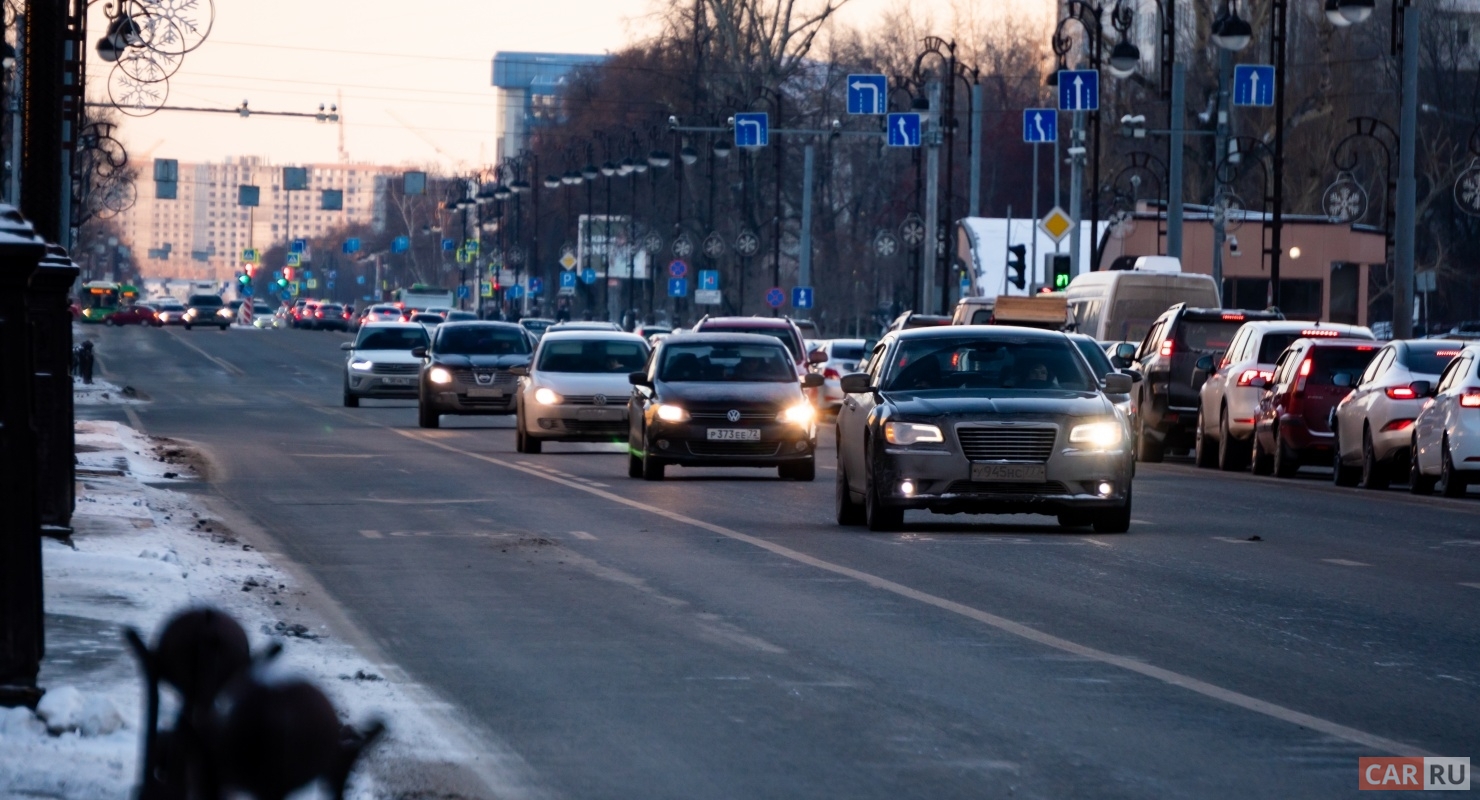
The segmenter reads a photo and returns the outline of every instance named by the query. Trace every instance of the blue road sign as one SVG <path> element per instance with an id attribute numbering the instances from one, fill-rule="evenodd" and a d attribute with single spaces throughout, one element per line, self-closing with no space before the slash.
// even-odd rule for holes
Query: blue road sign
<path id="1" fill-rule="evenodd" d="M 456 250 L 456 243 L 453 239 L 445 238 L 441 242 L 441 250 L 445 252 L 451 252 Z"/>
<path id="2" fill-rule="evenodd" d="M 1094 70 L 1061 70 L 1057 72 L 1059 93 L 1058 109 L 1062 111 L 1094 111 L 1099 109 L 1099 73 Z"/>
<path id="3" fill-rule="evenodd" d="M 331 290 L 335 289 L 335 281 L 332 279 L 326 281 L 326 289 Z"/>
<path id="4" fill-rule="evenodd" d="M 719 272 L 716 270 L 701 270 L 699 273 L 699 289 L 712 291 L 719 289 Z"/>
<path id="5" fill-rule="evenodd" d="M 671 277 L 676 278 L 684 278 L 687 274 L 688 266 L 683 260 L 675 260 L 667 267 Z"/>
<path id="6" fill-rule="evenodd" d="M 792 306 L 799 309 L 809 309 L 813 307 L 813 287 L 807 286 L 799 286 L 792 289 Z"/>
<path id="7" fill-rule="evenodd" d="M 785 302 L 785 293 L 780 287 L 773 287 L 766 293 L 766 301 L 769 306 L 773 308 L 780 308 Z"/>
<path id="8" fill-rule="evenodd" d="M 360 275 L 356 277 L 356 283 L 360 285 L 366 284 L 365 276 Z"/>
<path id="9" fill-rule="evenodd" d="M 508 290 L 509 297 L 516 300 L 522 298 L 524 294 L 524 287 L 517 285 L 513 285 Z"/>
<path id="10" fill-rule="evenodd" d="M 671 297 L 686 297 L 688 294 L 688 282 L 686 278 L 671 278 L 668 282 L 668 295 Z"/>
<path id="11" fill-rule="evenodd" d="M 768 112 L 747 112 L 734 114 L 734 127 L 735 147 L 764 147 L 768 145 Z"/>
<path id="12" fill-rule="evenodd" d="M 1056 131 L 1057 113 L 1056 109 L 1030 108 L 1023 111 L 1023 141 L 1027 143 L 1054 143 L 1057 139 Z"/>
<path id="13" fill-rule="evenodd" d="M 247 285 L 242 285 L 239 290 L 240 294 L 245 297 L 252 297 L 254 293 L 254 288 L 249 284 Z"/>
<path id="14" fill-rule="evenodd" d="M 409 237 L 405 236 L 396 236 L 392 243 L 391 251 L 394 253 L 408 252 L 410 243 Z"/>
<path id="15" fill-rule="evenodd" d="M 590 284 L 594 283 L 597 279 L 597 274 L 593 267 L 587 267 L 581 271 L 581 279 L 583 283 Z"/>
<path id="16" fill-rule="evenodd" d="M 542 278 L 532 277 L 528 281 L 528 292 L 532 295 L 538 295 L 542 292 L 543 286 Z"/>
<path id="17" fill-rule="evenodd" d="M 887 117 L 887 144 L 892 147 L 919 147 L 921 143 L 921 128 L 922 116 L 917 113 L 890 113 Z"/>
<path id="18" fill-rule="evenodd" d="M 1235 106 L 1269 107 L 1274 105 L 1275 74 L 1274 67 L 1267 65 L 1259 65 L 1239 64 L 1234 67 L 1234 95 L 1233 102 Z"/>
<path id="19" fill-rule="evenodd" d="M 576 286 L 577 277 L 575 271 L 561 271 L 559 278 L 559 286 L 562 288 L 572 288 Z"/>
<path id="20" fill-rule="evenodd" d="M 361 240 L 358 238 L 347 238 L 344 243 L 342 249 L 345 254 L 352 254 L 358 252 L 361 248 Z"/>
<path id="21" fill-rule="evenodd" d="M 291 292 L 286 290 L 281 292 L 279 296 L 282 301 L 287 302 L 291 301 L 293 296 Z"/>
<path id="22" fill-rule="evenodd" d="M 887 113 L 887 77 L 881 74 L 858 74 L 847 76 L 847 110 L 849 114 L 861 114 L 874 115 Z"/>
<path id="23" fill-rule="evenodd" d="M 291 252 L 297 253 L 301 253 L 305 252 L 307 245 L 306 239 L 294 239 L 291 243 Z"/>
<path id="24" fill-rule="evenodd" d="M 242 261 L 256 264 L 260 259 L 259 251 L 255 248 L 247 248 L 243 250 Z"/>
<path id="25" fill-rule="evenodd" d="M 468 286 L 464 284 L 457 287 L 456 292 L 456 296 L 459 298 L 465 298 L 469 296 L 470 292 Z"/>

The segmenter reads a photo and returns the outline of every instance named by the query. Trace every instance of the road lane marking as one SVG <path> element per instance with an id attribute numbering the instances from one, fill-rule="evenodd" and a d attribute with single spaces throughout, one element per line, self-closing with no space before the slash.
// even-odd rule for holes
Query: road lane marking
<path id="1" fill-rule="evenodd" d="M 137 413 L 132 407 L 124 406 L 124 413 L 136 431 L 142 434 L 146 433 L 144 426 L 141 419 Z"/>
<path id="2" fill-rule="evenodd" d="M 865 585 L 946 611 L 1041 645 L 1079 657 L 1090 659 L 1178 687 L 1223 703 L 1326 734 L 1385 753 L 1418 756 L 1434 755 L 1422 748 L 1292 709 L 1139 660 L 1073 642 L 1012 620 L 863 571 L 821 559 L 768 540 L 533 469 L 505 460 L 468 451 L 411 431 L 377 423 L 332 408 L 312 407 L 316 411 L 380 427 L 412 440 L 418 441 L 470 458 L 531 475 L 629 507 L 753 546 L 798 563 L 850 578 Z"/>
<path id="3" fill-rule="evenodd" d="M 1475 583 L 1463 582 L 1459 584 L 1459 585 L 1471 588 L 1480 589 L 1480 583 Z"/>
<path id="4" fill-rule="evenodd" d="M 1243 539 L 1228 537 L 1215 536 L 1210 538 L 1220 541 L 1233 544 L 1251 544 L 1256 542 L 1248 539 Z"/>
<path id="5" fill-rule="evenodd" d="M 1101 541 L 1090 537 L 1081 537 L 1082 540 L 1091 544 L 1104 548 L 1110 548 L 1114 547 L 1110 543 Z"/>
<path id="6" fill-rule="evenodd" d="M 186 340 L 179 334 L 173 331 L 169 331 L 170 335 L 174 337 L 177 341 L 228 372 L 238 376 L 245 376 L 246 372 L 240 368 L 222 359 L 208 353 L 204 350 L 193 343 Z"/>
<path id="7" fill-rule="evenodd" d="M 1343 566 L 1354 567 L 1369 567 L 1373 565 L 1367 563 L 1344 559 L 1327 558 L 1320 560 L 1330 563 Z"/>
<path id="8" fill-rule="evenodd" d="M 359 533 L 364 537 L 370 539 L 378 539 L 383 538 L 380 532 L 373 530 L 360 530 Z"/>
<path id="9" fill-rule="evenodd" d="M 289 457 L 314 458 L 338 458 L 361 459 L 375 458 L 380 457 L 376 454 L 362 454 L 332 453 L 325 454 L 305 453 L 288 453 Z"/>
<path id="10" fill-rule="evenodd" d="M 585 531 L 571 531 L 570 535 L 578 539 L 593 541 L 597 540 L 597 537 Z"/>
<path id="11" fill-rule="evenodd" d="M 602 488 L 610 488 L 610 485 L 594 481 L 589 481 L 589 480 L 585 482 L 591 486 Z"/>

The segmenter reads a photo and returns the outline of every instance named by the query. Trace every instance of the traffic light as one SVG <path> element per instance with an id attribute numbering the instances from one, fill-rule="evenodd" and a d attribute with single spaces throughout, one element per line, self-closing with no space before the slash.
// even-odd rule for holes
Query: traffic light
<path id="1" fill-rule="evenodd" d="M 1052 287 L 1058 291 L 1066 290 L 1071 280 L 1071 263 L 1070 256 L 1066 254 L 1052 254 L 1050 257 L 1051 265 Z"/>
<path id="2" fill-rule="evenodd" d="M 289 282 L 292 282 L 294 279 L 294 269 L 291 267 L 285 267 L 283 271 L 284 279 Z"/>
<path id="3" fill-rule="evenodd" d="M 1009 252 L 1007 266 L 1010 272 L 1007 279 L 1009 283 L 1022 290 L 1026 284 L 1025 272 L 1026 268 L 1025 260 L 1026 246 L 1021 243 L 1007 247 Z"/>

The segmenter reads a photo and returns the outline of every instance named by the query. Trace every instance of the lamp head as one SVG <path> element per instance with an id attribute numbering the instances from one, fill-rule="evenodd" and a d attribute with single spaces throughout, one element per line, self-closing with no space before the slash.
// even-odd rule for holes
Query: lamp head
<path id="1" fill-rule="evenodd" d="M 1232 12 L 1215 20 L 1211 32 L 1214 44 L 1223 49 L 1235 52 L 1242 50 L 1251 42 L 1253 33 L 1251 25 L 1245 20 L 1238 16 L 1236 12 Z"/>
<path id="2" fill-rule="evenodd" d="M 666 168 L 671 162 L 671 156 L 666 151 L 655 149 L 650 152 L 648 156 L 648 163 L 655 168 Z"/>
<path id="3" fill-rule="evenodd" d="M 1352 24 L 1359 24 L 1366 21 L 1371 15 L 1374 9 L 1374 0 L 1340 0 L 1339 7 L 1340 15 Z"/>
<path id="4" fill-rule="evenodd" d="M 698 153 L 693 147 L 686 145 L 680 149 L 680 158 L 685 165 L 692 165 L 696 163 L 698 159 Z"/>
<path id="5" fill-rule="evenodd" d="M 605 161 L 600 168 L 600 173 L 608 177 L 609 177 L 615 174 L 618 169 L 617 165 L 610 161 Z"/>
<path id="6" fill-rule="evenodd" d="M 562 185 L 562 177 L 552 174 L 551 174 L 546 176 L 544 183 L 545 187 L 553 189 Z"/>
<path id="7" fill-rule="evenodd" d="M 1126 78 L 1134 74 L 1139 63 L 1141 55 L 1138 47 L 1127 41 L 1122 40 L 1113 47 L 1109 59 L 1109 70 L 1114 77 L 1121 78 Z"/>
<path id="8" fill-rule="evenodd" d="M 714 155 L 722 159 L 728 158 L 732 150 L 732 143 L 725 139 L 716 139 L 712 147 L 712 151 Z"/>

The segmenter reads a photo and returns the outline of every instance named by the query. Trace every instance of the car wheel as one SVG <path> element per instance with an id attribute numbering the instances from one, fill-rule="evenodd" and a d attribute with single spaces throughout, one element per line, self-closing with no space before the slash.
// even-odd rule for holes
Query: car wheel
<path id="1" fill-rule="evenodd" d="M 439 428 L 440 422 L 440 414 L 432 407 L 423 401 L 418 408 L 418 419 L 420 427 L 433 429 Z"/>
<path id="2" fill-rule="evenodd" d="M 190 330 L 192 326 L 188 323 L 184 323 L 183 326 L 185 330 Z"/>
<path id="3" fill-rule="evenodd" d="M 1163 461 L 1164 452 L 1162 443 L 1154 440 L 1146 429 L 1144 417 L 1138 415 L 1137 419 L 1136 456 L 1138 461 L 1149 463 L 1158 463 Z"/>
<path id="4" fill-rule="evenodd" d="M 1057 521 L 1059 526 L 1065 528 L 1082 528 L 1093 524 L 1094 520 L 1092 516 L 1084 512 L 1065 512 L 1057 515 Z"/>
<path id="5" fill-rule="evenodd" d="M 904 510 L 900 508 L 891 508 L 884 505 L 878 495 L 878 488 L 870 480 L 865 491 L 865 521 L 870 531 L 885 532 L 898 530 L 903 524 Z"/>
<path id="6" fill-rule="evenodd" d="M 1213 468 L 1216 464 L 1221 443 L 1217 443 L 1205 434 L 1203 411 L 1199 408 L 1196 425 L 1194 450 L 1196 466 L 1200 468 Z"/>
<path id="7" fill-rule="evenodd" d="M 1226 408 L 1220 411 L 1219 432 L 1218 466 L 1221 471 L 1234 471 L 1246 469 L 1249 456 L 1249 444 L 1239 441 L 1232 436 L 1228 428 Z"/>
<path id="8" fill-rule="evenodd" d="M 1441 459 L 1441 472 L 1442 492 L 1443 496 L 1453 498 L 1463 497 L 1467 490 L 1467 483 L 1464 478 L 1460 476 L 1454 466 L 1446 437 L 1442 444 Z"/>
<path id="9" fill-rule="evenodd" d="M 1362 473 L 1362 468 L 1347 466 L 1342 459 L 1342 445 L 1338 429 L 1334 442 L 1333 465 L 1333 484 L 1342 487 L 1357 486 Z"/>
<path id="10" fill-rule="evenodd" d="M 778 467 L 779 477 L 783 479 L 809 482 L 815 480 L 816 468 L 815 457 L 803 461 L 789 462 Z"/>
<path id="11" fill-rule="evenodd" d="M 862 524 L 866 521 L 864 504 L 855 502 L 848 487 L 846 474 L 840 463 L 836 472 L 835 501 L 836 521 L 839 526 L 854 526 Z"/>
<path id="12" fill-rule="evenodd" d="M 229 330 L 230 326 L 230 323 L 227 323 L 220 326 L 220 330 L 224 332 L 225 331 Z"/>
<path id="13" fill-rule="evenodd" d="M 1093 524 L 1096 533 L 1124 533 L 1128 531 L 1131 523 L 1132 499 L 1131 493 L 1128 489 L 1125 501 L 1121 507 L 1100 512 L 1096 514 Z"/>
<path id="14" fill-rule="evenodd" d="M 1273 457 L 1266 452 L 1256 430 L 1252 443 L 1251 472 L 1256 475 L 1270 475 L 1273 471 Z"/>
<path id="15" fill-rule="evenodd" d="M 1418 452 L 1416 438 L 1412 442 L 1409 463 L 1409 491 L 1415 495 L 1431 495 L 1438 480 L 1433 477 L 1423 474 L 1420 469 L 1417 456 Z"/>
<path id="16" fill-rule="evenodd" d="M 104 325 L 110 327 L 116 326 L 117 324 L 111 316 L 104 318 L 103 323 Z"/>
<path id="17" fill-rule="evenodd" d="M 666 465 L 659 459 L 649 454 L 645 454 L 642 460 L 642 464 L 641 468 L 642 478 L 647 481 L 662 481 L 665 476 L 665 471 Z"/>
<path id="18" fill-rule="evenodd" d="M 643 478 L 643 460 L 637 455 L 629 452 L 628 477 L 634 479 Z"/>
<path id="19" fill-rule="evenodd" d="M 1273 471 L 1276 476 L 1282 478 L 1292 478 L 1296 473 L 1300 466 L 1298 457 L 1285 443 L 1277 427 L 1275 433 L 1275 452 L 1273 456 Z"/>
<path id="20" fill-rule="evenodd" d="M 360 406 L 360 398 L 352 393 L 347 385 L 343 388 L 343 407 L 356 408 Z"/>
<path id="21" fill-rule="evenodd" d="M 1364 428 L 1362 453 L 1363 459 L 1361 470 L 1361 484 L 1363 488 L 1373 490 L 1384 490 L 1388 488 L 1390 483 L 1390 473 L 1387 466 L 1378 461 L 1375 454 L 1369 428 Z"/>

